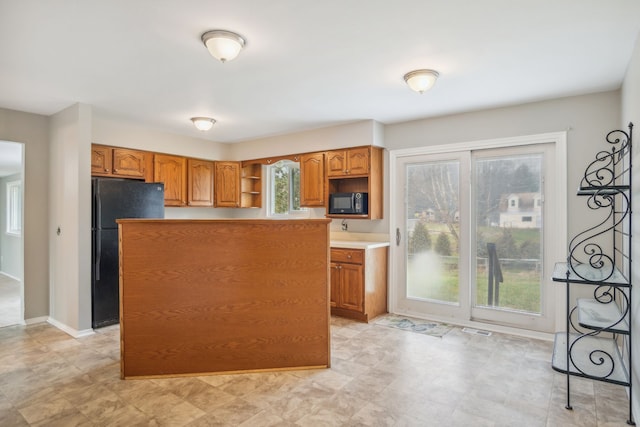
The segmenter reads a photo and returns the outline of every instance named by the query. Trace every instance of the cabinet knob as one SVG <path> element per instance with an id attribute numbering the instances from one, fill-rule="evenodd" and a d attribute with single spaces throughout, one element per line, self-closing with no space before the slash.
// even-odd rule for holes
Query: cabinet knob
<path id="1" fill-rule="evenodd" d="M 109 172 L 109 169 L 105 169 L 105 172 Z"/>
<path id="2" fill-rule="evenodd" d="M 351 253 L 350 255 L 349 253 L 347 256 L 348 259 L 351 259 L 352 257 Z"/>

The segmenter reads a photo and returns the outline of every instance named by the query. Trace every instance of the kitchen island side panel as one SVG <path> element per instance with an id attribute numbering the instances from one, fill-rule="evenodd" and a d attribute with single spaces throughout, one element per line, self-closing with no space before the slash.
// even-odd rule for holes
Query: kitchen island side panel
<path id="1" fill-rule="evenodd" d="M 121 378 L 195 375 L 211 373 L 325 367 L 330 366 L 329 263 L 329 220 L 119 220 L 121 344 Z"/>

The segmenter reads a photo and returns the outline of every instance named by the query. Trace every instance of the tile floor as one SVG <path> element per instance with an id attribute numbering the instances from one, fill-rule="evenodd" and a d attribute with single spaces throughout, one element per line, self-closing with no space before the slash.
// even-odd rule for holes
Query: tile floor
<path id="1" fill-rule="evenodd" d="M 0 425 L 7 426 L 394 426 L 624 426 L 627 414 L 627 397 L 622 387 L 574 378 L 573 412 L 564 409 L 565 377 L 550 368 L 551 343 L 500 334 L 488 337 L 466 334 L 458 328 L 439 338 L 333 317 L 332 322 L 332 369 L 147 380 L 119 380 L 119 330 L 117 326 L 106 328 L 89 337 L 74 339 L 48 324 L 0 328 Z"/>
<path id="2" fill-rule="evenodd" d="M 20 283 L 19 281 L 11 278 L 0 273 L 0 327 L 17 324 L 21 322 L 20 313 L 21 296 Z"/>

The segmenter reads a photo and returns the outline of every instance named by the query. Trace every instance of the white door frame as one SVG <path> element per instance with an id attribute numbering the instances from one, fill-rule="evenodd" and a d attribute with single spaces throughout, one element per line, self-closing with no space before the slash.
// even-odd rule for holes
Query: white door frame
<path id="1" fill-rule="evenodd" d="M 549 133 L 512 137 L 428 146 L 406 149 L 390 150 L 389 157 L 390 181 L 389 200 L 394 201 L 398 197 L 397 192 L 403 190 L 398 187 L 398 174 L 403 172 L 398 170 L 397 163 L 398 158 L 463 151 L 502 148 L 537 144 L 554 143 L 555 151 L 555 172 L 558 185 L 554 196 L 558 219 L 551 230 L 551 235 L 557 239 L 553 242 L 544 242 L 550 250 L 550 262 L 563 261 L 566 257 L 566 251 L 568 243 L 567 232 L 568 217 L 567 180 L 567 131 Z M 402 208 L 393 205 L 389 211 L 391 239 L 389 270 L 389 295 L 388 306 L 391 313 L 403 314 L 398 309 L 398 297 L 397 286 L 392 285 L 398 282 L 399 272 L 399 267 L 403 262 L 400 258 L 400 252 L 396 243 L 396 231 L 399 226 L 399 212 Z M 463 326 L 471 326 L 498 331 L 511 332 L 529 336 L 549 338 L 550 335 L 546 334 L 468 320 L 459 323 Z M 564 324 L 565 316 L 564 307 L 566 297 L 561 286 L 555 286 L 552 291 L 555 295 L 555 322 L 556 328 Z M 451 322 L 450 318 L 439 318 L 433 315 L 432 320 Z M 402 230 L 402 239 L 406 238 L 404 234 L 405 230 Z"/>

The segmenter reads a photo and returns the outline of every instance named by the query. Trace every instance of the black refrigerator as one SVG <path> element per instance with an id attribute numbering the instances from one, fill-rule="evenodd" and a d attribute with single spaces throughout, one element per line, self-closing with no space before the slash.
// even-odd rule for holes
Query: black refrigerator
<path id="1" fill-rule="evenodd" d="M 105 178 L 92 178 L 92 327 L 97 328 L 119 323 L 119 269 L 118 246 L 118 227 L 115 220 L 125 218 L 164 218 L 164 183 L 146 183 L 133 180 Z"/>

